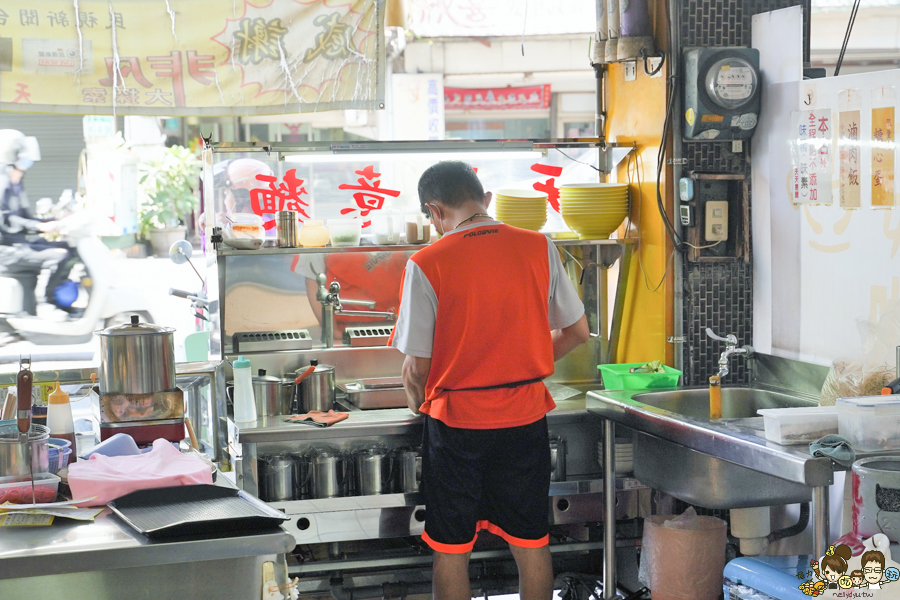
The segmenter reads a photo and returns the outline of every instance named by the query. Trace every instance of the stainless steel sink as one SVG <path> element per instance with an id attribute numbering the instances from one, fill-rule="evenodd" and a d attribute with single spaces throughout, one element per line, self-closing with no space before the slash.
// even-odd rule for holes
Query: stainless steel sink
<path id="1" fill-rule="evenodd" d="M 707 388 L 688 388 L 652 392 L 602 391 L 589 393 L 588 411 L 627 426 L 635 431 L 633 454 L 635 479 L 697 506 L 722 509 L 786 504 L 810 501 L 812 486 L 826 485 L 832 481 L 831 462 L 809 456 L 806 446 L 781 446 L 765 440 L 763 418 L 756 415 L 758 409 L 813 405 L 811 401 L 780 393 L 748 388 L 722 388 L 723 419 L 709 420 L 709 393 Z"/>
<path id="2" fill-rule="evenodd" d="M 749 388 L 727 388 L 722 388 L 722 415 L 723 419 L 738 418 L 756 418 L 758 409 L 794 407 L 815 405 L 808 401 L 781 393 Z M 686 416 L 705 419 L 709 417 L 709 392 L 707 388 L 686 389 L 639 393 L 633 396 L 633 400 L 643 404 Z"/>

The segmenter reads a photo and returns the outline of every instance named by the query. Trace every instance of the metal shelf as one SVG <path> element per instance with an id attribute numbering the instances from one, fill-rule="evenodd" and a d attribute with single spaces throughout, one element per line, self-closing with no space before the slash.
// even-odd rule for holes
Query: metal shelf
<path id="1" fill-rule="evenodd" d="M 217 256 L 244 256 L 277 255 L 312 254 L 347 252 L 386 252 L 417 251 L 431 244 L 419 244 L 417 245 L 367 245 L 340 247 L 296 248 L 265 247 L 255 250 L 241 250 L 224 247 L 217 251 Z M 604 246 L 627 245 L 634 243 L 634 239 L 629 238 L 623 239 L 604 239 L 592 240 L 570 239 L 553 239 L 554 244 L 560 246 Z"/>

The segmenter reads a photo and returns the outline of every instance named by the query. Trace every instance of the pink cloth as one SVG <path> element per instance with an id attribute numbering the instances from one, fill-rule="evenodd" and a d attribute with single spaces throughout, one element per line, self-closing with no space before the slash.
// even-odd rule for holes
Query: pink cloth
<path id="1" fill-rule="evenodd" d="M 76 462 L 68 466 L 68 483 L 74 499 L 97 497 L 89 501 L 79 504 L 79 506 L 102 506 L 117 498 L 134 491 L 145 489 L 195 484 L 212 484 L 211 466 L 195 456 L 183 455 L 166 439 L 156 439 L 153 444 L 152 450 L 146 454 L 110 457 L 96 454 L 89 459 Z"/>

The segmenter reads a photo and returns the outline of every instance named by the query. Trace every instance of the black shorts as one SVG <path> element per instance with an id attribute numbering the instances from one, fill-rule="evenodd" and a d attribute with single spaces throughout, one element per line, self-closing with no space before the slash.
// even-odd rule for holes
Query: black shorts
<path id="1" fill-rule="evenodd" d="M 472 550 L 478 530 L 486 529 L 515 546 L 530 548 L 542 547 L 548 544 L 549 490 L 551 468 L 548 431 L 545 417 L 529 425 L 499 429 L 463 429 L 450 427 L 426 415 L 423 439 L 423 466 L 422 482 L 426 511 L 425 529 L 422 538 L 436 552 L 461 554 Z"/>

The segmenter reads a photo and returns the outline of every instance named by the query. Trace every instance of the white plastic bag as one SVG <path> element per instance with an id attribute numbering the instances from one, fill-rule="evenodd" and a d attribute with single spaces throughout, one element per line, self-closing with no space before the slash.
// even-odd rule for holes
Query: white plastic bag
<path id="1" fill-rule="evenodd" d="M 872 323 L 865 319 L 858 319 L 857 324 L 862 341 L 863 351 L 862 355 L 854 359 L 845 359 L 835 360 L 824 383 L 820 396 L 819 404 L 823 406 L 834 406 L 837 398 L 880 395 L 882 388 L 896 377 L 896 348 L 900 341 L 900 300 L 890 304 L 877 323 Z"/>

